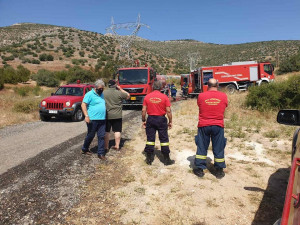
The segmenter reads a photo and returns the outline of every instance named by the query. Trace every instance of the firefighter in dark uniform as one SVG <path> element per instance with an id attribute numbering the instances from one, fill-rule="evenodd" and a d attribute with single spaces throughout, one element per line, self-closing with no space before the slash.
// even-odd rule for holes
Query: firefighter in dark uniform
<path id="1" fill-rule="evenodd" d="M 170 87 L 171 94 L 171 98 L 172 97 L 174 101 L 176 101 L 176 97 L 177 89 L 175 85 L 174 84 L 173 82 Z"/>
<path id="2" fill-rule="evenodd" d="M 186 97 L 188 94 L 188 87 L 187 82 L 184 82 L 183 87 L 182 85 L 182 89 L 183 97 Z"/>
<path id="3" fill-rule="evenodd" d="M 161 147 L 161 152 L 164 157 L 164 165 L 170 165 L 174 163 L 174 161 L 170 159 L 169 139 L 168 134 L 168 128 L 171 129 L 172 127 L 172 119 L 171 106 L 169 98 L 165 95 L 160 92 L 162 85 L 160 81 L 155 81 L 153 85 L 153 92 L 149 93 L 145 98 L 143 103 L 142 116 L 143 127 L 146 129 L 147 140 L 146 145 L 144 151 L 146 154 L 146 164 L 151 165 L 154 159 L 154 152 L 156 131 L 158 131 L 159 138 Z M 146 118 L 146 114 L 148 114 L 147 121 Z M 168 121 L 165 115 L 166 115 L 167 113 Z"/>
<path id="4" fill-rule="evenodd" d="M 195 175 L 201 177 L 205 176 L 203 170 L 207 168 L 206 165 L 207 152 L 211 139 L 212 143 L 212 149 L 214 156 L 214 165 L 216 172 L 216 176 L 219 180 L 226 175 L 223 171 L 223 168 L 226 168 L 224 153 L 224 151 L 226 144 L 226 139 L 224 136 L 224 113 L 228 103 L 227 95 L 225 93 L 218 91 L 218 81 L 215 79 L 210 79 L 208 82 L 208 91 L 199 94 L 197 102 L 199 108 L 199 112 L 198 133 L 195 137 L 195 141 L 197 146 L 197 151 L 194 164 L 196 168 L 194 170 Z"/>

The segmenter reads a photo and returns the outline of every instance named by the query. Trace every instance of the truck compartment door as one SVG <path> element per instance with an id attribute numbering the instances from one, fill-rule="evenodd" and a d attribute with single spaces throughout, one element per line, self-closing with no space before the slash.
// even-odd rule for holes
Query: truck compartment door
<path id="1" fill-rule="evenodd" d="M 256 66 L 252 66 L 254 67 L 250 67 L 250 81 L 257 81 L 258 79 L 258 67 Z"/>

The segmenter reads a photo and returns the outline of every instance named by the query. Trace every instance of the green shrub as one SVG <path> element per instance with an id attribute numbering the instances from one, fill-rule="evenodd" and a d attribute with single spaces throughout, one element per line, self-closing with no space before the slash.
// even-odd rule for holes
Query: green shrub
<path id="1" fill-rule="evenodd" d="M 32 91 L 32 92 L 35 96 L 39 96 L 39 95 L 41 91 L 40 85 L 39 87 L 38 85 L 34 87 Z"/>
<path id="2" fill-rule="evenodd" d="M 31 62 L 33 64 L 40 64 L 40 60 L 36 59 L 32 59 Z"/>
<path id="3" fill-rule="evenodd" d="M 16 84 L 17 84 L 19 80 L 18 77 L 16 70 L 10 66 L 5 66 L 7 67 L 4 67 L 3 75 L 4 81 L 5 83 Z"/>
<path id="4" fill-rule="evenodd" d="M 54 72 L 55 76 L 58 80 L 66 80 L 67 74 L 68 76 L 68 71 L 64 70 L 60 71 L 58 71 Z"/>
<path id="5" fill-rule="evenodd" d="M 300 108 L 300 76 L 291 76 L 288 80 L 278 83 L 275 82 L 268 85 L 266 85 L 251 87 L 246 98 L 246 105 L 252 108 L 252 109 L 256 109 L 260 111 L 268 111 L 274 109 L 274 110 L 283 109 L 293 108 L 297 109 Z"/>
<path id="6" fill-rule="evenodd" d="M 280 63 L 279 69 L 278 72 L 279 75 L 284 73 L 300 71 L 300 50 L 297 55 L 292 56 L 289 58 Z"/>
<path id="7" fill-rule="evenodd" d="M 54 57 L 50 54 L 46 54 L 44 53 L 40 55 L 39 58 L 40 61 L 53 61 Z"/>
<path id="8" fill-rule="evenodd" d="M 0 90 L 4 88 L 4 69 L 2 68 L 0 68 Z"/>
<path id="9" fill-rule="evenodd" d="M 21 65 L 20 64 L 17 68 L 17 75 L 19 79 L 19 82 L 25 82 L 29 80 L 30 76 L 30 71 L 23 66 Z"/>
<path id="10" fill-rule="evenodd" d="M 86 70 L 83 69 L 78 66 L 76 66 L 74 67 L 69 69 L 68 74 L 66 79 L 68 83 L 73 83 L 79 80 L 83 83 L 86 82 L 91 82 L 95 81 L 96 77 L 96 76 L 92 71 Z"/>
<path id="11" fill-rule="evenodd" d="M 40 101 L 38 100 L 26 100 L 28 101 L 23 101 L 15 103 L 14 107 L 13 108 L 14 111 L 17 112 L 23 113 L 27 113 L 27 114 L 35 111 L 38 110 L 39 106 L 38 106 Z"/>
<path id="12" fill-rule="evenodd" d="M 34 74 L 31 78 L 37 82 L 37 85 L 42 86 L 53 87 L 57 87 L 59 85 L 59 81 L 55 76 L 53 72 L 42 69 L 37 72 L 37 74 Z"/>
<path id="13" fill-rule="evenodd" d="M 29 92 L 33 89 L 30 87 L 19 87 L 19 88 L 17 87 L 13 89 L 15 90 L 14 91 L 19 95 L 23 97 L 28 96 Z"/>

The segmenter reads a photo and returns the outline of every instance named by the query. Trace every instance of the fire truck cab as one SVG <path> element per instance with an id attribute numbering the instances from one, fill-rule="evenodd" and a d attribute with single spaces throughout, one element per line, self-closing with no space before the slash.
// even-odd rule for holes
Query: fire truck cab
<path id="1" fill-rule="evenodd" d="M 142 105 L 145 97 L 148 93 L 152 92 L 152 87 L 153 83 L 156 78 L 156 73 L 154 69 L 146 65 L 145 67 L 138 67 L 120 68 L 118 71 L 117 77 L 118 81 L 118 85 L 122 87 L 123 89 L 129 93 L 131 97 L 127 100 L 123 100 L 123 105 L 127 106 L 132 105 Z"/>

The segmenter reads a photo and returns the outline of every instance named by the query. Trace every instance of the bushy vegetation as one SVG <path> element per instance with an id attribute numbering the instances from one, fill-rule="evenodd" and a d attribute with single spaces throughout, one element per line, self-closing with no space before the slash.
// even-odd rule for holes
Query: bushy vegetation
<path id="1" fill-rule="evenodd" d="M 279 75 L 285 73 L 291 72 L 295 72 L 300 71 L 300 51 L 295 55 L 290 57 L 282 62 L 278 71 L 278 73 Z"/>
<path id="2" fill-rule="evenodd" d="M 272 83 L 268 85 L 264 85 L 256 87 L 251 87 L 247 96 L 246 101 L 246 105 L 252 108 L 252 109 L 256 109 L 260 111 L 265 111 L 283 109 L 300 109 L 300 76 L 291 76 L 288 80 L 278 83 Z"/>
<path id="3" fill-rule="evenodd" d="M 39 70 L 36 74 L 32 75 L 32 79 L 36 81 L 39 86 L 55 87 L 59 86 L 59 81 L 55 76 L 53 72 L 43 69 L 41 70 Z"/>
<path id="4" fill-rule="evenodd" d="M 89 70 L 85 70 L 78 66 L 76 66 L 69 69 L 68 74 L 66 78 L 67 82 L 70 83 L 74 83 L 78 80 L 79 80 L 84 83 L 85 82 L 92 82 L 96 80 L 96 74 Z"/>
<path id="5" fill-rule="evenodd" d="M 4 78 L 3 73 L 4 69 L 2 68 L 0 68 L 0 90 L 4 88 Z"/>
<path id="6" fill-rule="evenodd" d="M 13 67 L 12 67 L 8 65 L 4 66 L 0 71 L 0 75 L 1 79 L 3 82 L 4 83 L 16 84 L 20 82 L 25 82 L 29 80 L 30 76 L 30 71 L 21 65 L 18 66 L 16 71 Z"/>
<path id="7" fill-rule="evenodd" d="M 50 54 L 44 54 L 46 53 L 42 54 L 39 56 L 39 60 L 42 61 L 53 61 L 54 57 Z"/>
<path id="8" fill-rule="evenodd" d="M 40 101 L 41 100 L 31 99 L 29 100 L 18 102 L 14 105 L 13 110 L 16 112 L 26 113 L 30 113 L 38 110 L 38 106 L 40 102 Z"/>

